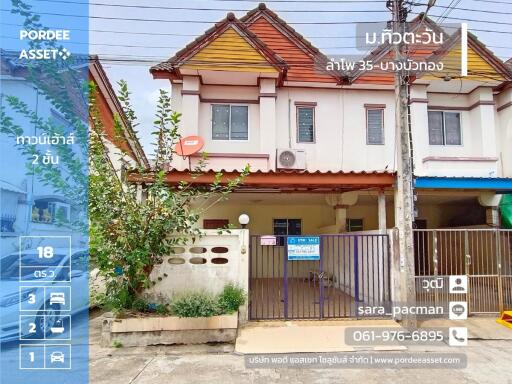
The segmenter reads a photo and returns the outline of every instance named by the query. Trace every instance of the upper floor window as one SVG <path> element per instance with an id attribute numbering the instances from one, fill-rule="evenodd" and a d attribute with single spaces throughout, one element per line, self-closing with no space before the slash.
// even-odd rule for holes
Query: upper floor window
<path id="1" fill-rule="evenodd" d="M 212 106 L 212 140 L 248 140 L 248 106 L 244 105 L 214 104 Z"/>
<path id="2" fill-rule="evenodd" d="M 315 118 L 315 111 L 314 107 L 308 106 L 297 106 L 297 141 L 300 143 L 313 143 L 315 140 L 315 126 L 314 122 Z"/>
<path id="3" fill-rule="evenodd" d="M 384 109 L 380 108 L 370 109 L 366 108 L 367 119 L 366 117 L 367 125 L 367 144 L 372 145 L 380 145 L 384 144 Z"/>
<path id="4" fill-rule="evenodd" d="M 429 145 L 462 145 L 462 137 L 460 116 L 460 112 L 434 111 L 428 111 L 428 118 L 429 140 Z"/>

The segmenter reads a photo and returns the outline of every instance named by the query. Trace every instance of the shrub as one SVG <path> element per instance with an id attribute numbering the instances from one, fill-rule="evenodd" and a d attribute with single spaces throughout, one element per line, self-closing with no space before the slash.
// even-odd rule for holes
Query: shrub
<path id="1" fill-rule="evenodd" d="M 227 314 L 232 313 L 238 311 L 238 308 L 245 303 L 246 298 L 243 288 L 239 287 L 232 283 L 225 285 L 223 290 L 218 297 L 218 304 L 220 313 Z"/>
<path id="2" fill-rule="evenodd" d="M 220 313 L 217 299 L 213 296 L 204 292 L 194 292 L 186 294 L 177 297 L 172 301 L 170 309 L 172 314 L 179 317 L 208 317 L 217 315 Z"/>
<path id="3" fill-rule="evenodd" d="M 133 301 L 132 305 L 132 309 L 138 312 L 145 312 L 147 309 L 147 304 L 145 300 L 141 298 L 137 298 Z"/>
<path id="4" fill-rule="evenodd" d="M 154 312 L 160 315 L 168 315 L 170 312 L 169 308 L 169 304 L 157 304 Z"/>

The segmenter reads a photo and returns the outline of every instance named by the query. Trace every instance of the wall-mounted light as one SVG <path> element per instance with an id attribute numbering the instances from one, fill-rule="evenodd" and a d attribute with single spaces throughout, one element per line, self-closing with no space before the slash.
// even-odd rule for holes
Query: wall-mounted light
<path id="1" fill-rule="evenodd" d="M 244 213 L 239 216 L 238 220 L 242 228 L 245 229 L 247 225 L 250 221 L 250 219 L 248 215 Z"/>

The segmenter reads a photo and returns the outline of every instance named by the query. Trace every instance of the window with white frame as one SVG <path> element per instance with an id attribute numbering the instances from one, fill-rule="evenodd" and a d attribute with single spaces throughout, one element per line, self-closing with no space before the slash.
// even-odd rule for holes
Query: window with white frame
<path id="1" fill-rule="evenodd" d="M 367 124 L 367 144 L 372 145 L 380 145 L 384 144 L 384 109 L 380 108 L 367 108 L 366 111 L 367 116 L 366 120 Z"/>
<path id="2" fill-rule="evenodd" d="M 429 140 L 429 145 L 462 145 L 461 117 L 460 112 L 436 111 L 428 111 L 428 118 Z"/>
<path id="3" fill-rule="evenodd" d="M 315 111 L 314 107 L 308 106 L 297 106 L 297 141 L 300 143 L 313 143 L 315 140 L 315 126 L 314 122 L 315 118 Z"/>
<path id="4" fill-rule="evenodd" d="M 248 105 L 217 104 L 212 104 L 212 140 L 248 140 Z"/>

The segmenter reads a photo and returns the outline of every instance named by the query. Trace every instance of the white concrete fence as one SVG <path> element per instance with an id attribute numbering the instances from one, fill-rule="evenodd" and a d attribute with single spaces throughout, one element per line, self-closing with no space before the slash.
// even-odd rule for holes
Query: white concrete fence
<path id="1" fill-rule="evenodd" d="M 234 283 L 241 287 L 248 293 L 248 253 L 249 231 L 242 229 L 234 229 L 220 233 L 216 230 L 203 230 L 203 237 L 197 237 L 194 243 L 191 239 L 185 246 L 176 246 L 173 253 L 163 258 L 162 264 L 155 266 L 149 278 L 157 283 L 146 292 L 152 298 L 164 297 L 170 300 L 176 295 L 187 292 L 202 290 L 214 294 L 220 293 L 227 283 Z M 240 311 L 240 318 L 243 322 L 247 317 L 245 305 Z"/>

